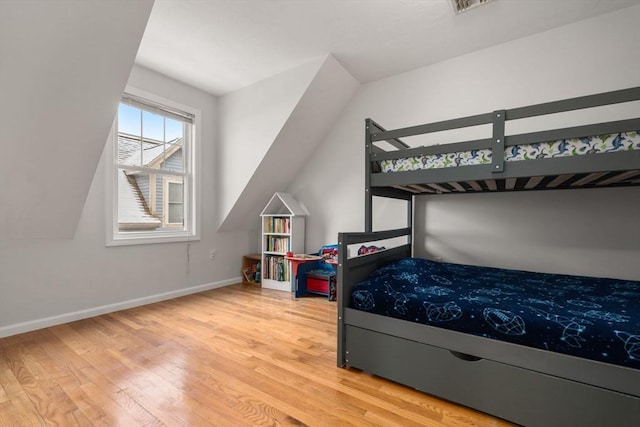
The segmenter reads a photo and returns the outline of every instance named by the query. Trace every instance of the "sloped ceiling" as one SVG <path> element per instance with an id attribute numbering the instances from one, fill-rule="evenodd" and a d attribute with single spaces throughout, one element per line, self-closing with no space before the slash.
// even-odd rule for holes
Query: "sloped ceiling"
<path id="1" fill-rule="evenodd" d="M 153 0 L 83 0 L 1 0 L 0 8 L 0 153 L 0 239 L 45 239 L 73 237 L 94 174 L 152 8 Z"/>
<path id="2" fill-rule="evenodd" d="M 331 128 L 332 124 L 357 90 L 359 84 L 332 55 L 324 57 L 221 98 L 220 107 L 220 163 L 217 167 L 220 202 L 218 212 L 221 231 L 254 228 L 258 220 L 258 214 L 275 192 L 285 190 Z"/>
<path id="3" fill-rule="evenodd" d="M 496 0 L 456 16 L 451 0 L 217 0 L 195 1 L 156 0 L 137 59 L 138 64 L 217 95 L 227 94 L 300 65 L 320 56 L 332 54 L 361 84 L 439 62 L 468 53 L 637 4 L 639 0 Z"/>

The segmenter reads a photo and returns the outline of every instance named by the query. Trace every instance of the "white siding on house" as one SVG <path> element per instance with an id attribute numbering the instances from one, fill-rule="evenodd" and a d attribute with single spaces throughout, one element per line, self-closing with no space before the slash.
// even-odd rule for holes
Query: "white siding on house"
<path id="1" fill-rule="evenodd" d="M 149 175 L 145 174 L 138 174 L 136 177 L 136 181 L 141 193 L 145 200 L 149 209 L 150 194 Z"/>

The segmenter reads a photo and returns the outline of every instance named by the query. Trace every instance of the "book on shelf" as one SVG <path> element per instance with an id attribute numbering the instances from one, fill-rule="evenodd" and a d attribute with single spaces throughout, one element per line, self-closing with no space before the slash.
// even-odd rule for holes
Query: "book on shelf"
<path id="1" fill-rule="evenodd" d="M 290 233 L 290 218 L 286 217 L 265 217 L 265 232 L 269 233 L 273 233 L 286 234 Z"/>
<path id="2" fill-rule="evenodd" d="M 288 262 L 285 261 L 284 257 L 275 255 L 270 255 L 265 257 L 266 268 L 264 272 L 265 278 L 278 281 L 289 281 L 290 273 L 289 274 Z"/>
<path id="3" fill-rule="evenodd" d="M 267 236 L 267 250 L 271 252 L 277 252 L 284 253 L 289 250 L 289 237 L 283 237 Z"/>

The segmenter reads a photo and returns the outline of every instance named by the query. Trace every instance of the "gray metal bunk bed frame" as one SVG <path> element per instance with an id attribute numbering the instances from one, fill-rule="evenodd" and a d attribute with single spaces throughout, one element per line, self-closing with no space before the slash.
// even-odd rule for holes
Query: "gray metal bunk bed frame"
<path id="1" fill-rule="evenodd" d="M 389 131 L 368 118 L 365 124 L 366 168 L 365 187 L 365 232 L 339 233 L 337 366 L 359 369 L 525 426 L 637 426 L 640 419 L 640 370 L 605 363 L 471 335 L 351 309 L 352 288 L 376 269 L 396 260 L 413 256 L 412 216 L 414 196 L 425 193 L 556 189 L 640 185 L 640 150 L 508 162 L 504 162 L 504 148 L 513 145 L 593 135 L 640 130 L 640 118 L 509 136 L 504 135 L 505 121 L 560 112 L 640 100 L 640 87 L 604 93 Z M 479 149 L 492 148 L 492 164 L 401 172 L 381 173 L 378 161 L 389 159 Z M 411 149 L 399 138 L 488 123 L 493 125 L 493 138 Z M 372 201 L 374 196 L 406 200 L 408 228 L 373 232 L 372 227 Z M 400 237 L 407 242 L 391 249 L 350 258 L 349 247 L 383 241 Z M 386 152 L 373 144 L 377 141 L 386 141 L 399 150 Z"/>

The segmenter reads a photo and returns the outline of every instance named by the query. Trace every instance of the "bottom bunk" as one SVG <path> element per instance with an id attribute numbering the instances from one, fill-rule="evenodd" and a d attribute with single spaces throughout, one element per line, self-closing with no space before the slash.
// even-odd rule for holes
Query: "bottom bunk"
<path id="1" fill-rule="evenodd" d="M 591 348 L 587 356 L 550 351 L 540 344 L 525 345 L 522 340 L 526 321 L 514 314 L 517 310 L 502 309 L 494 303 L 505 289 L 479 286 L 489 290 L 460 296 L 471 305 L 481 302 L 490 307 L 475 313 L 483 325 L 499 335 L 494 337 L 478 331 L 467 333 L 444 328 L 439 324 L 446 320 L 460 320 L 466 308 L 448 299 L 452 288 L 450 276 L 431 274 L 443 283 L 413 283 L 418 277 L 404 272 L 413 294 L 429 294 L 428 304 L 420 303 L 425 320 L 437 325 L 416 323 L 415 314 L 404 319 L 385 316 L 385 311 L 407 316 L 413 295 L 401 292 L 398 285 L 391 285 L 387 277 L 380 280 L 391 305 L 380 314 L 363 310 L 380 303 L 362 287 L 373 276 L 383 276 L 393 270 L 387 266 L 408 263 L 400 260 L 411 257 L 411 246 L 407 244 L 388 250 L 360 257 L 349 258 L 348 245 L 405 236 L 410 240 L 409 229 L 388 232 L 340 234 L 338 340 L 338 365 L 356 368 L 522 425 L 531 426 L 563 425 L 568 426 L 635 426 L 640 416 L 640 374 L 638 355 L 640 348 L 636 319 L 631 319 L 639 298 L 634 287 L 638 282 L 612 281 L 616 294 L 588 296 L 578 283 L 565 283 L 569 290 L 580 292 L 579 296 L 564 296 L 564 304 L 555 303 L 549 298 L 521 297 L 545 330 L 558 332 L 557 339 L 566 349 Z M 597 323 L 611 326 L 604 350 L 591 346 L 596 341 L 591 333 Z M 556 314 L 554 304 L 568 306 L 572 313 L 567 316 Z M 507 285 L 511 294 L 525 286 L 510 281 Z M 621 308 L 615 312 L 606 308 L 606 301 Z M 618 364 L 604 362 L 616 352 Z M 497 339 L 500 334 L 509 337 L 511 342 Z M 568 280 L 572 276 L 559 276 L 560 282 Z M 626 298 L 628 307 L 621 307 L 621 300 Z M 546 282 L 554 282 L 553 276 L 548 275 Z M 490 269 L 489 273 L 500 274 L 496 269 Z"/>

